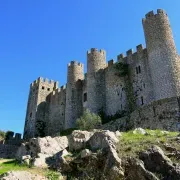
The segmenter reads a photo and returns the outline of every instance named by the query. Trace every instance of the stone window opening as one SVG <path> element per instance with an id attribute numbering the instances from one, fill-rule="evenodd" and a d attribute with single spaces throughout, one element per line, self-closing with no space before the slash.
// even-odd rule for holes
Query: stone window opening
<path id="1" fill-rule="evenodd" d="M 50 91 L 50 88 L 47 88 L 48 91 Z"/>
<path id="2" fill-rule="evenodd" d="M 64 116 L 63 112 L 62 115 L 63 116 Z"/>
<path id="3" fill-rule="evenodd" d="M 136 68 L 136 74 L 140 74 L 141 72 L 141 67 L 139 66 L 137 67 Z"/>
<path id="4" fill-rule="evenodd" d="M 30 116 L 31 119 L 32 116 L 32 111 L 29 116 Z"/>
<path id="5" fill-rule="evenodd" d="M 42 90 L 46 89 L 44 88 L 46 87 L 42 86 Z"/>
<path id="6" fill-rule="evenodd" d="M 87 100 L 87 93 L 84 93 L 84 102 L 88 101 Z"/>
<path id="7" fill-rule="evenodd" d="M 141 99 L 141 105 L 144 105 L 144 100 L 142 96 Z"/>

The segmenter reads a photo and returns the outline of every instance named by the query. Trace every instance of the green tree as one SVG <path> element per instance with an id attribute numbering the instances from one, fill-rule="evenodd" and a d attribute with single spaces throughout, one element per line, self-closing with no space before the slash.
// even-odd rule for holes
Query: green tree
<path id="1" fill-rule="evenodd" d="M 78 119 L 77 118 L 76 124 L 78 129 L 83 130 L 90 130 L 96 128 L 102 124 L 101 119 L 101 117 L 100 116 L 90 112 L 89 110 L 85 110 L 82 116 Z"/>

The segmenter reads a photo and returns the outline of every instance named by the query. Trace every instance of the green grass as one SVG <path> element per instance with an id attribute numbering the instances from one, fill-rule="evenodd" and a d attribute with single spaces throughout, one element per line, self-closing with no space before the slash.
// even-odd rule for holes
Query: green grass
<path id="1" fill-rule="evenodd" d="M 120 157 L 124 157 L 128 156 L 137 157 L 139 152 L 147 149 L 153 145 L 157 145 L 161 147 L 162 148 L 164 148 L 164 143 L 170 143 L 170 139 L 171 141 L 172 137 L 175 137 L 179 134 L 176 132 L 169 132 L 166 134 L 162 133 L 162 131 L 160 130 L 150 130 L 146 129 L 147 134 L 146 135 L 138 134 L 133 134 L 133 131 L 126 132 L 122 133 L 122 137 L 120 137 L 120 141 L 117 147 Z M 178 147 L 180 147 L 177 142 L 176 144 L 174 141 L 174 145 Z"/>
<path id="2" fill-rule="evenodd" d="M 25 170 L 30 169 L 28 167 L 23 165 L 19 165 L 16 160 L 4 160 L 6 161 L 1 160 L 0 163 L 0 175 L 1 175 L 9 171 L 17 171 L 22 170 L 20 171 Z"/>
<path id="3" fill-rule="evenodd" d="M 59 180 L 63 179 L 60 173 L 46 169 L 42 169 L 34 167 L 30 168 L 28 166 L 19 164 L 16 160 L 8 159 L 0 159 L 0 176 L 5 173 L 9 171 L 27 171 L 33 174 L 36 174 L 47 177 L 50 180 Z"/>

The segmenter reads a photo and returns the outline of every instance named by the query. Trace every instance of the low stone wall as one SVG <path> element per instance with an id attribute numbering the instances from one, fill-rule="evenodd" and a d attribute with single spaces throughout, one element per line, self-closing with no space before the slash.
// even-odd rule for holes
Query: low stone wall
<path id="1" fill-rule="evenodd" d="M 110 122 L 106 124 L 104 124 L 102 128 L 108 130 L 115 131 L 117 130 L 124 131 L 139 127 L 153 129 L 160 129 L 172 131 L 178 131 L 177 125 L 178 121 L 180 122 L 178 117 L 179 111 L 179 106 L 178 101 L 176 97 L 172 97 L 174 98 L 165 99 L 154 102 L 149 105 L 143 106 L 133 112 L 128 116 Z"/>
<path id="2" fill-rule="evenodd" d="M 0 144 L 0 158 L 14 158 L 17 151 L 19 147 L 19 146 L 10 145 L 4 144 Z"/>

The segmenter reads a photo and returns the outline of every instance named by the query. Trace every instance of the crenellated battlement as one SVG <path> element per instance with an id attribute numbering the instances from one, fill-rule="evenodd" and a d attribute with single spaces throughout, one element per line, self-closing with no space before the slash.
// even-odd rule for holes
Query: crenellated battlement
<path id="1" fill-rule="evenodd" d="M 48 85 L 54 86 L 54 87 L 58 88 L 59 81 L 58 83 L 58 81 L 50 80 L 47 78 L 40 77 L 32 83 L 31 82 L 30 87 L 33 87 L 39 85 L 40 83 L 44 83 Z"/>
<path id="2" fill-rule="evenodd" d="M 79 62 L 75 61 L 71 61 L 68 65 L 68 67 L 77 66 L 83 67 L 83 64 Z"/>
<path id="3" fill-rule="evenodd" d="M 108 61 L 108 68 L 113 66 L 115 63 L 116 62 L 112 59 Z"/>
<path id="4" fill-rule="evenodd" d="M 106 51 L 102 49 L 98 50 L 97 48 L 91 48 L 88 52 L 87 50 L 87 54 L 101 53 L 104 54 L 106 53 Z"/>
<path id="5" fill-rule="evenodd" d="M 143 22 L 144 22 L 149 19 L 152 19 L 156 17 L 160 16 L 164 15 L 162 16 L 167 16 L 167 14 L 165 10 L 161 9 L 157 9 L 156 13 L 153 12 L 155 11 L 152 11 L 148 12 L 145 16 L 145 18 L 143 18 Z"/>
<path id="6" fill-rule="evenodd" d="M 138 55 L 139 53 L 139 55 L 145 52 L 146 51 L 146 47 L 145 49 L 142 44 L 140 44 L 136 46 L 136 50 L 134 53 L 133 49 L 128 49 L 130 50 L 126 51 L 126 56 L 122 53 L 117 56 L 117 61 L 120 62 L 126 62 L 127 60 L 127 58 L 131 58 L 133 56 L 137 54 Z"/>

